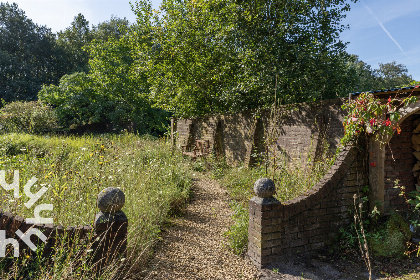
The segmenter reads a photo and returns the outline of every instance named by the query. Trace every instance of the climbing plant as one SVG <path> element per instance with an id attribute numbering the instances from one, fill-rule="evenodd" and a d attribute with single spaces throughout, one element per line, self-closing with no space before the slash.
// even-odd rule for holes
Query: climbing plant
<path id="1" fill-rule="evenodd" d="M 379 140 L 380 136 L 391 136 L 395 131 L 399 134 L 401 129 L 398 123 L 401 117 L 398 109 L 408 105 L 417 101 L 417 97 L 410 95 L 401 99 L 398 94 L 394 97 L 389 97 L 386 103 L 382 101 L 371 93 L 365 92 L 359 95 L 357 99 L 351 100 L 342 106 L 343 109 L 348 111 L 347 117 L 346 115 L 343 122 L 344 130 L 344 137 L 340 140 L 343 145 L 353 140 L 358 136 L 362 134 L 373 134 Z"/>

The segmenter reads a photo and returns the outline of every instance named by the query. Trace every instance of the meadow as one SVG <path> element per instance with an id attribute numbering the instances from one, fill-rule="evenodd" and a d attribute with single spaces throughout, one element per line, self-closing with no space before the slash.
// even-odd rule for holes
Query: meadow
<path id="1" fill-rule="evenodd" d="M 51 260 L 31 256 L 14 261 L 12 268 L 5 269 L 10 263 L 7 258 L 0 262 L 3 279 L 18 279 L 30 275 L 35 279 L 110 279 L 119 276 L 128 279 L 133 275 L 141 274 L 153 252 L 154 246 L 161 237 L 161 229 L 171 216 L 178 213 L 186 205 L 191 190 L 194 174 L 199 172 L 220 182 L 227 190 L 232 199 L 231 206 L 234 213 L 230 230 L 225 233 L 231 249 L 237 254 L 242 254 L 246 251 L 248 238 L 248 201 L 253 195 L 253 183 L 261 177 L 269 177 L 275 179 L 277 190 L 276 198 L 281 201 L 289 200 L 303 193 L 313 186 L 328 170 L 334 159 L 326 154 L 322 159 L 304 168 L 297 164 L 278 161 L 278 166 L 270 166 L 267 170 L 263 164 L 252 168 L 228 165 L 224 159 L 212 156 L 194 161 L 183 157 L 180 151 L 163 139 L 125 133 L 121 134 L 73 136 L 39 135 L 8 133 L 0 137 L 0 170 L 6 171 L 6 182 L 12 183 L 15 170 L 19 170 L 20 196 L 15 198 L 12 191 L 1 190 L 0 199 L 3 210 L 25 217 L 33 217 L 33 208 L 27 209 L 24 204 L 29 200 L 24 194 L 23 187 L 33 176 L 38 179 L 30 191 L 35 194 L 42 186 L 49 189 L 35 205 L 44 203 L 53 205 L 53 211 L 41 211 L 42 218 L 53 218 L 55 224 L 66 226 L 87 225 L 92 223 L 97 212 L 96 201 L 99 192 L 108 187 L 117 187 L 122 189 L 126 196 L 126 203 L 122 210 L 126 213 L 129 223 L 127 258 L 113 262 L 101 276 L 93 273 L 88 266 L 81 267 L 77 264 L 86 259 L 87 253 L 74 257 L 77 251 L 88 251 L 89 246 L 69 248 L 68 244 L 61 244 L 60 254 Z"/>
<path id="2" fill-rule="evenodd" d="M 141 269 L 153 251 L 153 246 L 158 239 L 162 226 L 170 215 L 180 210 L 188 198 L 192 182 L 192 177 L 189 167 L 189 161 L 185 159 L 164 140 L 158 140 L 151 137 L 142 137 L 130 134 L 91 136 L 38 136 L 26 134 L 5 134 L 0 139 L 0 170 L 6 170 L 6 182 L 11 183 L 13 179 L 13 170 L 19 170 L 20 180 L 20 197 L 15 199 L 12 191 L 1 190 L 0 197 L 3 210 L 25 217 L 33 217 L 33 208 L 27 209 L 24 205 L 28 200 L 23 191 L 23 187 L 34 175 L 39 181 L 30 189 L 34 193 L 44 186 L 49 189 L 35 205 L 44 203 L 53 205 L 53 211 L 41 211 L 42 218 L 53 218 L 55 224 L 66 226 L 87 225 L 93 223 L 95 215 L 99 210 L 96 206 L 97 194 L 106 187 L 118 187 L 125 193 L 126 203 L 122 210 L 126 213 L 129 221 L 128 246 L 127 260 L 123 260 L 130 269 Z M 35 268 L 38 279 L 73 279 L 70 272 L 76 268 L 55 261 L 50 268 L 39 265 Z M 1 278 L 19 279 L 29 273 L 34 273 L 33 262 L 23 261 L 28 268 L 27 270 L 21 262 L 18 270 L 10 269 L 2 272 Z M 87 269 L 78 279 L 89 279 L 93 277 Z M 102 279 L 108 279 L 109 275 Z"/>

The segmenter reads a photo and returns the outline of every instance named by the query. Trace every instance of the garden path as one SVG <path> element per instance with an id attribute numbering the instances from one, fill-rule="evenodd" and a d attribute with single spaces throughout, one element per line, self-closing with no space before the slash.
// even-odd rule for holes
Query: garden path
<path id="1" fill-rule="evenodd" d="M 231 217 L 233 213 L 229 205 L 229 196 L 226 192 L 217 182 L 200 177 L 194 184 L 192 201 L 187 207 L 184 215 L 173 220 L 171 225 L 162 236 L 162 240 L 158 246 L 157 251 L 149 267 L 149 272 L 145 279 L 244 279 L 259 279 L 259 271 L 248 259 L 235 255 L 227 247 L 227 239 L 223 236 L 232 222 Z"/>
<path id="2" fill-rule="evenodd" d="M 156 253 L 150 262 L 144 280 L 178 279 L 199 280 L 218 279 L 222 280 L 235 279 L 288 280 L 300 280 L 304 279 L 317 280 L 343 280 L 366 279 L 366 273 L 363 267 L 350 266 L 349 271 L 343 272 L 347 269 L 339 268 L 330 263 L 314 259 L 291 260 L 278 264 L 277 269 L 258 269 L 246 258 L 233 254 L 227 244 L 227 239 L 224 235 L 232 221 L 231 217 L 233 213 L 229 205 L 230 198 L 225 189 L 216 182 L 207 178 L 201 177 L 194 182 L 192 201 L 187 206 L 183 215 L 172 220 L 170 225 L 164 232 L 161 240 L 156 249 Z"/>

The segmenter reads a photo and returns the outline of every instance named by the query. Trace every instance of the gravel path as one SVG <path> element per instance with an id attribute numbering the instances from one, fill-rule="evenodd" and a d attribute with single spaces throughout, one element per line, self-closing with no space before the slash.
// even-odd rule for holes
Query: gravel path
<path id="1" fill-rule="evenodd" d="M 260 275 L 258 270 L 248 259 L 235 255 L 227 248 L 226 239 L 223 235 L 231 223 L 232 212 L 229 206 L 229 197 L 217 182 L 206 179 L 198 179 L 195 183 L 193 200 L 188 206 L 183 216 L 175 219 L 165 233 L 154 257 L 149 267 L 149 273 L 145 279 L 247 279 L 258 279 Z"/>

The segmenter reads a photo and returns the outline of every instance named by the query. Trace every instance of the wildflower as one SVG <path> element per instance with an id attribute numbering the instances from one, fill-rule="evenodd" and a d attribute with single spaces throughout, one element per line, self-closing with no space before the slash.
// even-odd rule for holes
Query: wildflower
<path id="1" fill-rule="evenodd" d="M 374 162 L 370 162 L 370 165 L 373 167 L 375 167 L 377 163 L 376 161 L 372 161 Z"/>
<path id="2" fill-rule="evenodd" d="M 370 125 L 374 126 L 372 125 L 375 125 L 376 121 L 376 120 L 377 119 L 373 118 L 369 121 Z"/>
<path id="3" fill-rule="evenodd" d="M 388 104 L 392 102 L 391 97 L 389 97 L 388 100 Z"/>
<path id="4" fill-rule="evenodd" d="M 386 126 L 390 126 L 391 124 L 391 122 L 389 118 L 388 119 L 384 121 L 384 125 Z"/>

